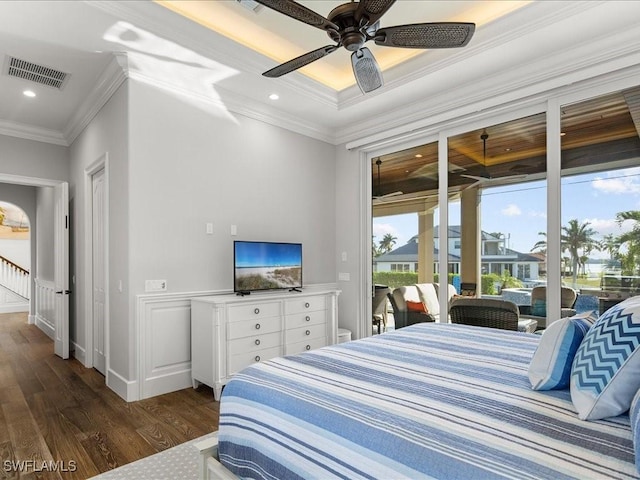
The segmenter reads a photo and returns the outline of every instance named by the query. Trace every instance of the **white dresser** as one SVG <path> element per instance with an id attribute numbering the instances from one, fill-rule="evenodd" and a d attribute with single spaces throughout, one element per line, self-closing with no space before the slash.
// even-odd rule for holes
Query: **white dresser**
<path id="1" fill-rule="evenodd" d="M 191 302 L 191 360 L 192 380 L 194 388 L 203 383 L 213 388 L 215 400 L 219 400 L 223 387 L 235 373 L 252 364 L 279 356 L 293 354 L 337 343 L 337 290 L 305 290 L 301 292 L 255 293 L 245 296 L 230 294 L 194 298 Z"/>

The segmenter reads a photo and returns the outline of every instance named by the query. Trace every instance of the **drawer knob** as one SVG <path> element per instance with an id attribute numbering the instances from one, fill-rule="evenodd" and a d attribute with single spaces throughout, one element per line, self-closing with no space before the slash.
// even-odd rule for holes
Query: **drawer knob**
<path id="1" fill-rule="evenodd" d="M 306 349 L 307 351 L 311 349 L 311 346 L 310 345 L 306 345 Z"/>
<path id="2" fill-rule="evenodd" d="M 305 330 L 307 331 L 305 332 L 307 336 L 310 335 L 311 332 L 309 330 Z"/>
<path id="3" fill-rule="evenodd" d="M 261 326 L 258 322 L 255 326 L 255 327 L 258 331 L 261 327 Z"/>
<path id="4" fill-rule="evenodd" d="M 306 316 L 305 319 L 306 321 L 310 321 L 311 319 L 311 317 L 310 316 Z"/>
<path id="5" fill-rule="evenodd" d="M 306 308 L 309 308 L 310 307 L 310 303 L 308 302 L 306 302 L 305 305 Z"/>
<path id="6" fill-rule="evenodd" d="M 256 356 L 255 359 L 256 362 L 258 362 L 262 359 L 261 358 L 260 356 Z"/>
<path id="7" fill-rule="evenodd" d="M 255 345 L 260 345 L 261 341 L 260 343 L 260 339 L 256 339 L 255 341 Z"/>
<path id="8" fill-rule="evenodd" d="M 255 314 L 259 314 L 260 313 L 260 309 L 259 308 L 255 308 L 254 311 Z"/>

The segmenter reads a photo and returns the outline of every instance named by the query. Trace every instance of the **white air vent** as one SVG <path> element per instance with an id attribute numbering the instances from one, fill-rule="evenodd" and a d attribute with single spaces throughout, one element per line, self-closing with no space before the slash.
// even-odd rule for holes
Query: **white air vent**
<path id="1" fill-rule="evenodd" d="M 6 65 L 4 70 L 7 75 L 35 82 L 39 84 L 44 85 L 58 89 L 62 89 L 69 76 L 67 73 L 13 57 L 7 57 Z"/>

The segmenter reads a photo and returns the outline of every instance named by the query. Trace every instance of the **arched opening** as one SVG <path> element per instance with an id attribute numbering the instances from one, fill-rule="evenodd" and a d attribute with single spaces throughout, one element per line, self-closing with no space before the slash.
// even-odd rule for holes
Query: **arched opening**
<path id="1" fill-rule="evenodd" d="M 31 295 L 31 230 L 29 218 L 26 212 L 15 204 L 0 200 L 0 313 L 29 311 L 29 306 Z"/>

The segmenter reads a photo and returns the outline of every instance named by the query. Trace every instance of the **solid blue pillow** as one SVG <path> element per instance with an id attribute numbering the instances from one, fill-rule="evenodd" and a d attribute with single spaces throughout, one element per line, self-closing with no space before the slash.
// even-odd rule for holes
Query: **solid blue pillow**
<path id="1" fill-rule="evenodd" d="M 572 368 L 570 387 L 572 401 L 580 419 L 587 420 L 596 420 L 619 415 L 629 410 L 633 398 L 640 386 L 640 322 L 640 295 L 628 299 L 612 307 L 602 314 L 586 335 L 576 354 Z"/>
<path id="2" fill-rule="evenodd" d="M 590 311 L 582 314 L 564 318 L 554 321 L 544 330 L 537 348 L 530 363 L 528 373 L 529 379 L 534 390 L 543 390 L 564 389 L 569 388 L 572 364 L 576 353 L 584 337 L 597 318 L 596 311 Z"/>
<path id="3" fill-rule="evenodd" d="M 640 472 L 640 390 L 638 390 L 633 398 L 629 412 L 632 436 L 635 458 L 635 463 L 637 471 Z"/>

